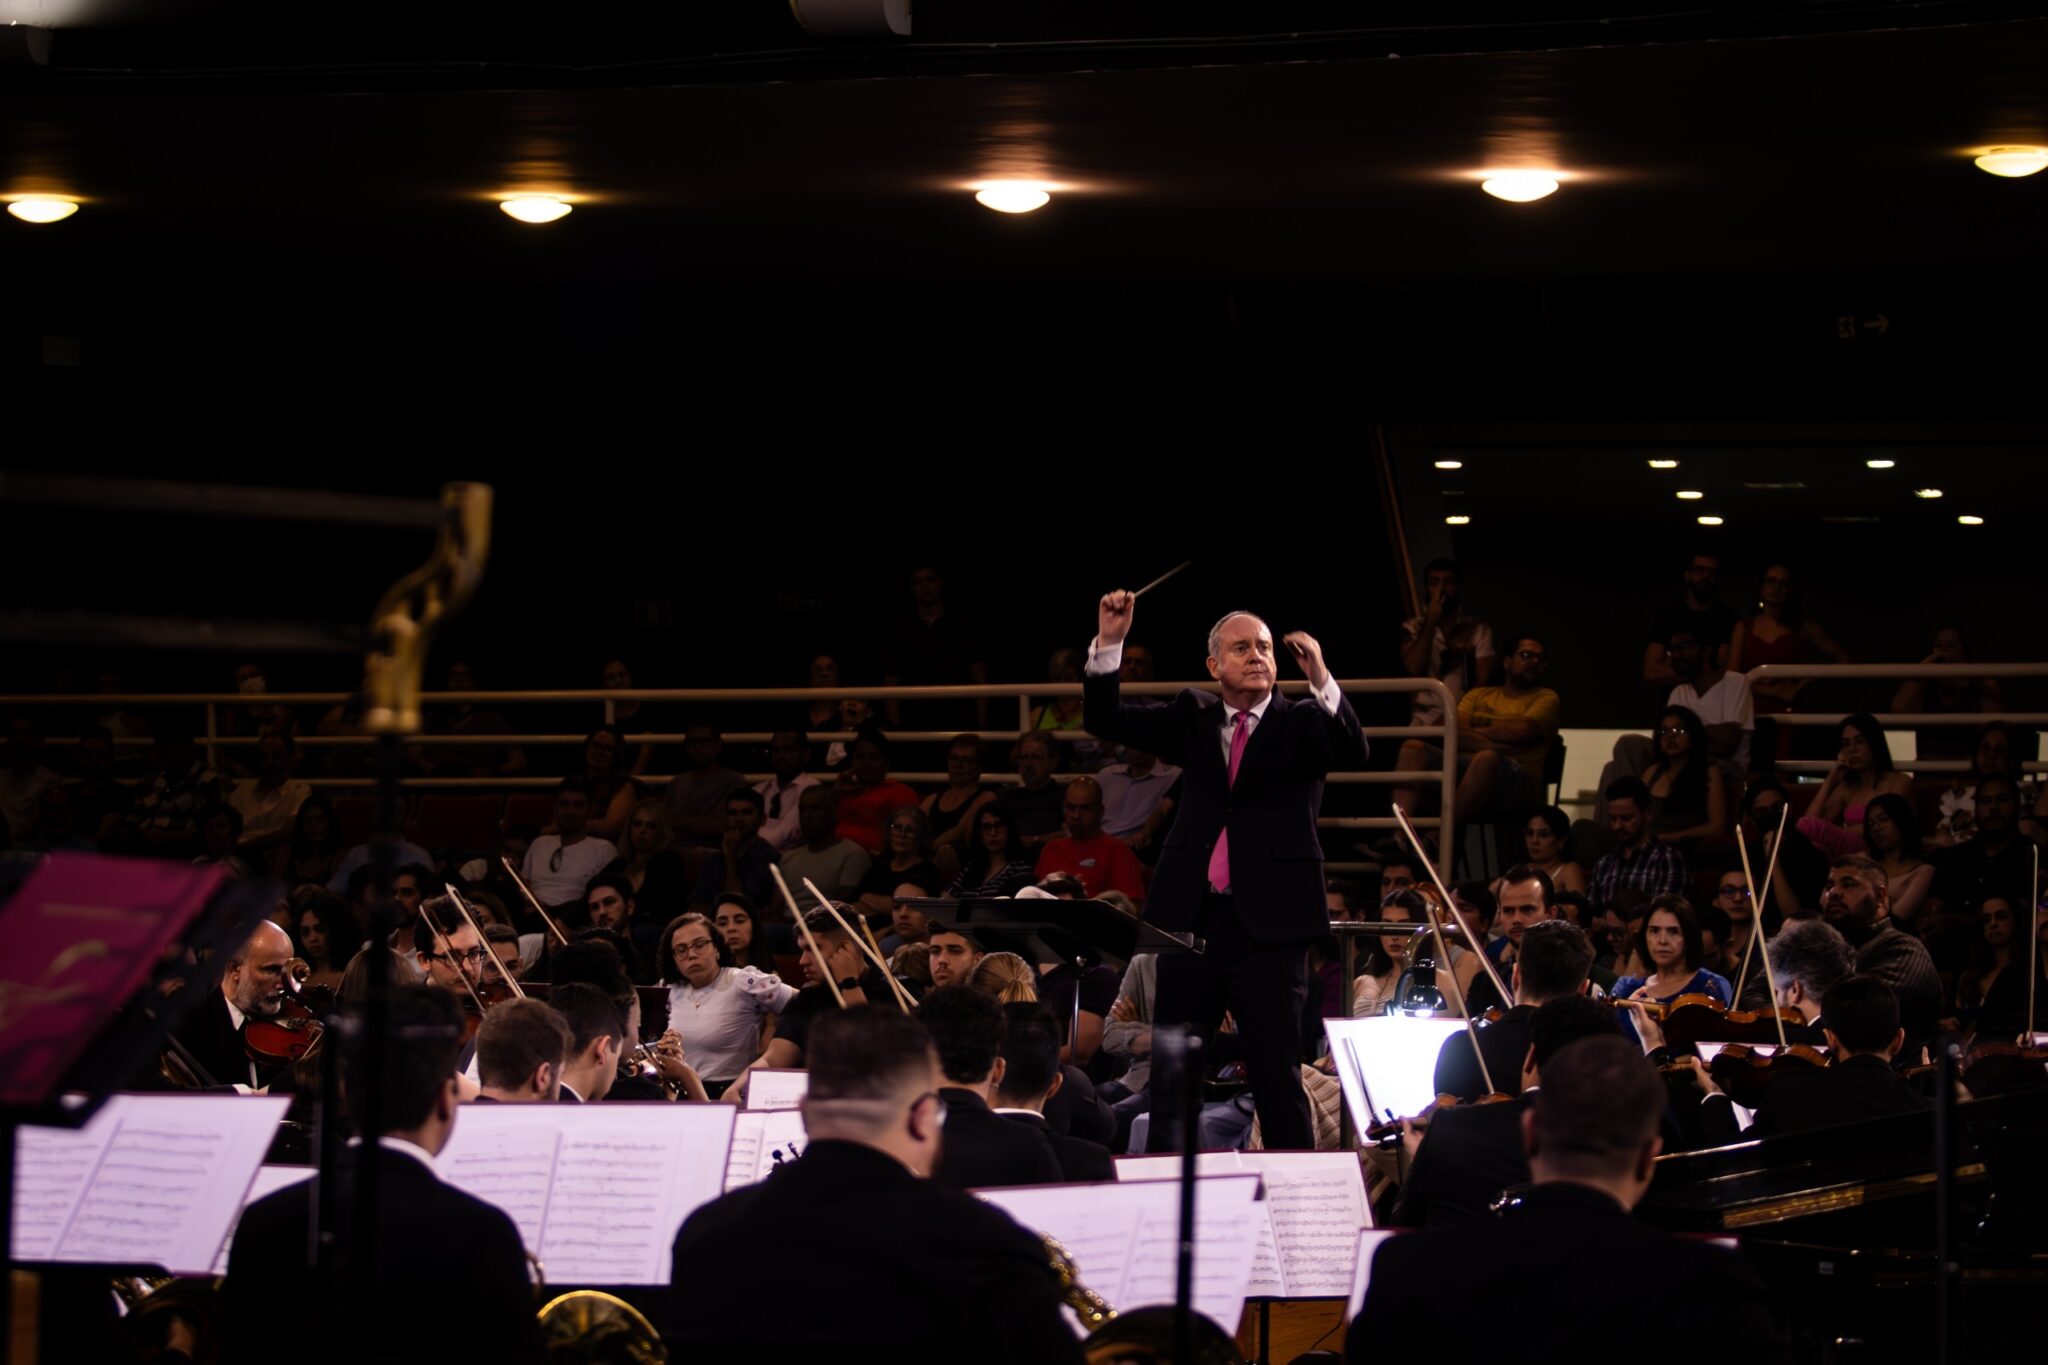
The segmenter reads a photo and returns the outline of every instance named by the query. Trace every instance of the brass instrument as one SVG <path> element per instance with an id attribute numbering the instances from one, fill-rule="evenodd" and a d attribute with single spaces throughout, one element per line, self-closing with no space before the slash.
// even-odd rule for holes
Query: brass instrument
<path id="1" fill-rule="evenodd" d="M 1091 1334 L 1116 1318 L 1117 1311 L 1100 1296 L 1081 1282 L 1073 1259 L 1060 1242 L 1048 1234 L 1040 1233 L 1040 1239 L 1044 1246 L 1052 1268 L 1059 1281 L 1064 1302 L 1073 1310 Z"/>
<path id="2" fill-rule="evenodd" d="M 606 1365 L 665 1365 L 669 1358 L 657 1332 L 640 1311 L 613 1295 L 591 1290 L 577 1290 L 555 1298 L 539 1310 L 540 1323 L 550 1362 L 602 1362 Z"/>
<path id="3" fill-rule="evenodd" d="M 1089 1333 L 1083 1350 L 1090 1365 L 1243 1365 L 1234 1339 L 1208 1318 L 1194 1314 L 1195 1358 L 1184 1363 L 1173 1358 L 1174 1310 L 1171 1306 L 1153 1306 L 1122 1314 L 1081 1281 L 1071 1255 L 1057 1239 L 1041 1232 L 1039 1236 L 1061 1288 L 1063 1301 L 1071 1308 Z"/>
<path id="4" fill-rule="evenodd" d="M 661 1072 L 653 1059 L 653 1044 L 642 1042 L 631 1050 L 621 1053 L 618 1071 L 619 1079 L 642 1078 L 659 1085 L 669 1099 L 674 1100 L 682 1094 L 682 1083 L 671 1079 Z"/>

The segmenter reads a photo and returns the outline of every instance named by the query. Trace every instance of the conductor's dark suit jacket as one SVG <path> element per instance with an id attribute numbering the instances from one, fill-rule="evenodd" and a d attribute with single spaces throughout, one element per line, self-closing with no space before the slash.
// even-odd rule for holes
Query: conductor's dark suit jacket
<path id="1" fill-rule="evenodd" d="M 326 1328 L 315 1322 L 316 1279 L 306 1260 L 314 1181 L 288 1187 L 250 1205 L 233 1235 L 223 1310 L 226 1365 L 265 1365 L 278 1359 L 280 1343 L 301 1342 L 337 1359 L 441 1365 L 472 1360 L 514 1365 L 537 1365 L 545 1359 L 529 1265 L 518 1230 L 506 1213 L 446 1183 L 411 1154 L 380 1148 L 376 1197 L 381 1216 L 371 1255 L 370 1303 L 338 1305 L 337 1321 Z M 338 1176 L 334 1226 L 339 1246 L 337 1285 L 348 1286 L 354 1257 L 353 1151 Z"/>
<path id="2" fill-rule="evenodd" d="M 1675 1239 L 1633 1219 L 1615 1199 L 1591 1187 L 1559 1182 L 1536 1186 L 1503 1214 L 1464 1226 L 1393 1236 L 1374 1255 L 1363 1309 L 1348 1331 L 1347 1361 L 1407 1361 L 1440 1358 L 1448 1340 L 1461 1361 L 1577 1362 L 1611 1358 L 1624 1343 L 1657 1343 L 1652 1353 L 1660 1360 L 1719 1365 L 1733 1359 L 1777 1365 L 1788 1357 L 1769 1319 L 1765 1287 L 1740 1255 L 1703 1241 Z"/>
<path id="3" fill-rule="evenodd" d="M 1155 754 L 1183 769 L 1181 798 L 1161 852 L 1143 914 L 1147 922 L 1172 933 L 1193 930 L 1209 885 L 1208 864 L 1218 835 L 1229 828 L 1232 890 L 1245 932 L 1255 940 L 1276 944 L 1306 941 L 1328 932 L 1327 900 L 1317 822 L 1326 773 L 1363 767 L 1369 750 L 1356 713 L 1342 697 L 1333 716 L 1313 698 L 1295 701 L 1276 693 L 1249 735 L 1234 787 L 1229 779 L 1223 733 L 1226 709 L 1218 695 L 1185 689 L 1166 706 L 1123 704 L 1117 672 L 1084 678 L 1084 726 L 1091 734 Z"/>

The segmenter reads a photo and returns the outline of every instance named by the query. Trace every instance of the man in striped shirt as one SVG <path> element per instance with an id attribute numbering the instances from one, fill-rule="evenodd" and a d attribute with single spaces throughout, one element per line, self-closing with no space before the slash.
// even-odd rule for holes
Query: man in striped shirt
<path id="1" fill-rule="evenodd" d="M 1649 824 L 1650 792 L 1638 777 L 1625 777 L 1609 785 L 1604 791 L 1609 829 L 1616 839 L 1616 847 L 1597 862 L 1590 877 L 1589 894 L 1596 907 L 1603 907 L 1620 892 L 1640 892 L 1643 900 L 1662 894 L 1683 895 L 1686 888 L 1686 868 L 1680 851 L 1660 840 Z"/>

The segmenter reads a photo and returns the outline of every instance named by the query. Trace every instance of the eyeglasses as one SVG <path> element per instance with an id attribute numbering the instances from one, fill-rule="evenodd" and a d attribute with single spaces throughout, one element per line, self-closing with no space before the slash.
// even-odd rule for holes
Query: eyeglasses
<path id="1" fill-rule="evenodd" d="M 444 961 L 459 964 L 466 963 L 480 966 L 489 954 L 482 946 L 465 951 L 431 954 L 429 960 Z"/>
<path id="2" fill-rule="evenodd" d="M 1730 885 L 1719 887 L 1719 894 L 1724 897 L 1732 899 L 1743 900 L 1749 899 L 1751 893 L 1747 887 Z"/>
<path id="3" fill-rule="evenodd" d="M 713 949 L 713 941 L 707 938 L 675 945 L 674 953 L 676 957 L 681 958 L 690 956 L 698 952 Z"/>
<path id="4" fill-rule="evenodd" d="M 1540 651 L 1518 650 L 1514 656 L 1520 660 L 1534 662 L 1544 662 L 1546 655 Z"/>
<path id="5" fill-rule="evenodd" d="M 919 831 L 915 824 L 892 824 L 889 828 L 891 833 L 915 834 Z"/>
<path id="6" fill-rule="evenodd" d="M 1688 732 L 1681 726 L 1673 726 L 1671 727 L 1659 727 L 1655 732 L 1658 737 L 1680 737 Z"/>

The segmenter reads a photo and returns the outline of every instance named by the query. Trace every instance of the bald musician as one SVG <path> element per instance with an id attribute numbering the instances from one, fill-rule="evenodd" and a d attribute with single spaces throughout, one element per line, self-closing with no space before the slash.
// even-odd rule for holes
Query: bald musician
<path id="1" fill-rule="evenodd" d="M 301 1342 L 319 1359 L 443 1365 L 468 1359 L 498 1365 L 539 1365 L 545 1358 L 527 1260 L 517 1227 L 503 1211 L 441 1181 L 434 1164 L 460 1112 L 454 1062 L 463 1032 L 459 1010 L 448 993 L 425 986 L 398 986 L 387 999 L 387 1035 L 379 1074 L 383 1132 L 374 1135 L 378 1176 L 377 1222 L 367 1250 L 355 1240 L 354 1168 L 362 1133 L 326 1196 L 335 1203 L 337 1291 L 330 1322 L 314 1320 L 320 1300 L 310 1257 L 315 1179 L 274 1193 L 248 1207 L 233 1238 L 222 1313 L 225 1365 L 275 1361 L 282 1343 Z M 367 1086 L 362 1029 L 337 1029 L 344 1094 L 361 1095 Z M 352 1304 L 346 1293 L 358 1255 L 369 1261 L 370 1301 Z"/>
<path id="2" fill-rule="evenodd" d="M 244 944 L 228 960 L 218 988 L 191 1009 L 174 1034 L 215 1084 L 263 1088 L 283 1070 L 261 1068 L 248 1056 L 242 1033 L 249 1018 L 274 1018 L 282 1008 L 287 964 L 294 954 L 290 938 L 275 922 L 262 920 Z"/>
<path id="3" fill-rule="evenodd" d="M 1374 1254 L 1364 1303 L 1347 1336 L 1348 1360 L 1424 1360 L 1439 1352 L 1450 1329 L 1462 1360 L 1595 1360 L 1612 1354 L 1617 1343 L 1654 1343 L 1657 1359 L 1723 1365 L 1729 1360 L 1780 1362 L 1788 1358 L 1768 1316 L 1765 1287 L 1738 1255 L 1704 1242 L 1671 1238 L 1629 1216 L 1651 1184 L 1666 1096 L 1661 1077 L 1635 1044 L 1618 1035 L 1571 1042 L 1546 1061 L 1520 1127 L 1534 1182 L 1501 1214 L 1481 1221 L 1390 1238 Z"/>
<path id="4" fill-rule="evenodd" d="M 890 1006 L 863 1006 L 821 1014 L 811 1027 L 807 1051 L 810 1088 L 801 1103 L 809 1144 L 801 1158 L 776 1169 L 768 1179 L 700 1207 L 683 1225 L 674 1242 L 670 1304 L 664 1331 L 674 1360 L 744 1361 L 756 1365 L 828 1359 L 943 1363 L 1080 1362 L 1082 1348 L 1060 1313 L 1061 1291 L 1041 1240 L 986 1203 L 928 1179 L 940 1156 L 946 1107 L 938 1092 L 946 1084 L 930 1036 L 921 1024 Z M 789 1311 L 759 1313 L 733 1310 L 760 1301 L 764 1282 L 787 1287 Z"/>

